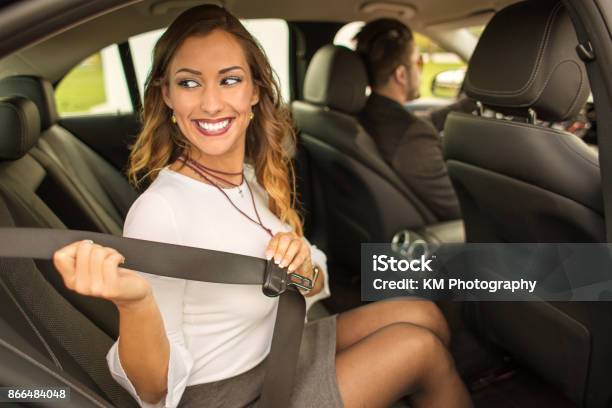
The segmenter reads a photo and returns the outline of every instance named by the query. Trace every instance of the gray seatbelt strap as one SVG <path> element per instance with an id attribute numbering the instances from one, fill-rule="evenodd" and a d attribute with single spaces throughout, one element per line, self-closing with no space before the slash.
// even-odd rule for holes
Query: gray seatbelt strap
<path id="1" fill-rule="evenodd" d="M 266 260 L 254 257 L 217 251 L 114 236 L 106 234 L 85 231 L 37 228 L 1 228 L 0 233 L 0 256 L 51 260 L 54 252 L 60 248 L 78 240 L 90 239 L 98 244 L 116 249 L 125 257 L 126 261 L 123 267 L 152 274 L 184 279 L 218 283 L 249 284 L 262 284 L 267 264 Z"/>
<path id="2" fill-rule="evenodd" d="M 259 407 L 272 408 L 289 406 L 289 402 L 294 383 L 305 315 L 305 302 L 303 297 L 295 288 L 288 287 L 287 272 L 272 262 L 260 258 L 224 252 L 121 237 L 86 231 L 34 228 L 0 228 L 0 257 L 19 258 L 29 258 L 51 260 L 55 251 L 75 241 L 89 239 L 101 245 L 111 247 L 120 252 L 126 259 L 123 267 L 162 276 L 213 283 L 250 284 L 262 285 L 263 292 L 270 296 L 280 296 L 270 353 L 267 358 L 264 382 Z"/>
<path id="3" fill-rule="evenodd" d="M 297 313 L 293 314 L 287 313 L 280 313 L 284 310 L 293 310 L 297 309 L 305 311 L 304 299 L 298 292 L 298 296 L 291 296 L 281 295 L 279 302 L 279 308 L 275 324 L 283 328 L 281 334 L 277 335 L 276 329 L 272 339 L 271 350 L 267 358 L 265 373 L 262 392 L 258 407 L 284 407 L 290 407 L 289 403 L 294 384 L 302 333 L 304 324 L 304 311 L 299 318 Z"/>

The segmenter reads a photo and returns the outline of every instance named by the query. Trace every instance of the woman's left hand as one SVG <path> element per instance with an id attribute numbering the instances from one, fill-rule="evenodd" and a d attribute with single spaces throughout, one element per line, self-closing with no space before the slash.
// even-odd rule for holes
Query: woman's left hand
<path id="1" fill-rule="evenodd" d="M 282 267 L 287 267 L 289 273 L 294 272 L 307 278 L 313 279 L 313 266 L 311 256 L 310 246 L 306 240 L 293 232 L 282 232 L 276 234 L 270 241 L 266 250 L 265 255 L 268 260 L 274 258 L 275 263 Z M 313 288 L 308 291 L 298 289 L 303 296 L 307 297 L 314 296 L 322 290 L 323 286 L 321 278 L 317 278 L 313 283 Z"/>
<path id="2" fill-rule="evenodd" d="M 273 236 L 269 243 L 265 253 L 266 259 L 270 260 L 274 257 L 274 262 L 281 267 L 287 267 L 289 272 L 294 272 L 306 277 L 310 277 L 312 270 L 310 247 L 304 239 L 293 232 L 279 232 Z"/>

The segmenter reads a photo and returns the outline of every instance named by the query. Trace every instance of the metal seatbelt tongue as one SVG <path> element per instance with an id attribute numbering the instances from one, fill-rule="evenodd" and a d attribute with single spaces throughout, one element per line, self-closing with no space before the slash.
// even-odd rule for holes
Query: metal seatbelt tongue
<path id="1" fill-rule="evenodd" d="M 285 292 L 287 288 L 293 286 L 305 290 L 311 290 L 315 284 L 311 279 L 294 272 L 288 273 L 286 269 L 278 266 L 271 260 L 269 260 L 265 269 L 262 288 L 263 293 L 267 296 L 272 297 L 278 296 Z"/>
<path id="2" fill-rule="evenodd" d="M 0 257 L 52 260 L 55 251 L 72 242 L 87 239 L 118 250 L 126 259 L 125 267 L 157 275 L 206 282 L 237 284 L 261 284 L 263 292 L 269 296 L 280 296 L 270 352 L 267 357 L 265 377 L 259 407 L 264 408 L 288 407 L 294 382 L 305 316 L 305 299 L 288 281 L 286 270 L 269 261 L 254 257 L 224 252 L 121 237 L 86 231 L 60 229 L 0 227 Z"/>

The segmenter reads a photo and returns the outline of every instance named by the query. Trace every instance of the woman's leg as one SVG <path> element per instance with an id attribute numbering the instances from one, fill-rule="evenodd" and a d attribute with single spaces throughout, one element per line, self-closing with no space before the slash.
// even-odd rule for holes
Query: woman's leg
<path id="1" fill-rule="evenodd" d="M 377 330 L 337 353 L 336 360 L 336 372 L 340 393 L 346 408 L 363 407 L 388 407 L 403 396 L 410 395 L 411 407 L 471 407 L 470 397 L 455 369 L 452 358 L 438 336 L 427 329 L 407 323 L 394 323 Z"/>
<path id="2" fill-rule="evenodd" d="M 337 335 L 336 350 L 339 352 L 378 330 L 394 323 L 408 323 L 428 329 L 439 337 L 442 343 L 448 347 L 450 340 L 450 331 L 444 317 L 438 308 L 433 302 L 421 300 L 405 299 L 400 298 L 371 303 L 339 314 L 337 320 Z"/>

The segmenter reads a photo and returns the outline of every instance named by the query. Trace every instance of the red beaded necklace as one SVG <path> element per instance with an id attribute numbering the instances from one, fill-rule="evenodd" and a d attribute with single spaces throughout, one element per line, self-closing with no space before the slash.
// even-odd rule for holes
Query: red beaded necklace
<path id="1" fill-rule="evenodd" d="M 273 235 L 272 231 L 263 224 L 259 215 L 252 191 L 248 182 L 249 181 L 245 179 L 243 171 L 236 173 L 225 172 L 209 168 L 191 159 L 181 156 L 177 158 L 210 184 L 216 187 L 227 199 L 236 210 L 250 221 L 258 225 L 272 237 Z M 218 185 L 212 178 L 220 180 L 233 187 L 239 187 L 243 181 L 246 183 L 257 220 L 254 219 L 239 208 L 231 199 L 221 186 Z M 239 184 L 232 183 L 224 178 L 214 174 L 217 173 L 227 175 L 241 175 L 241 183 Z"/>

